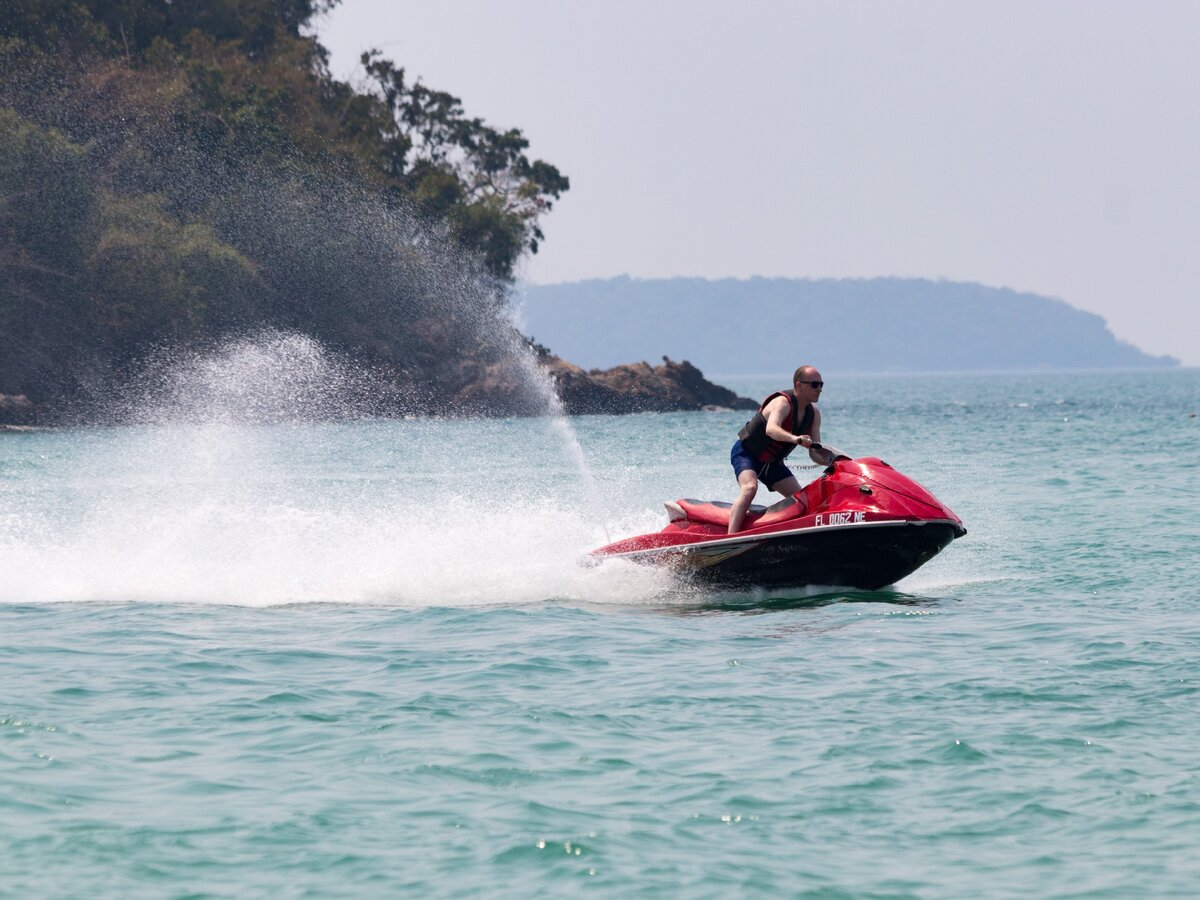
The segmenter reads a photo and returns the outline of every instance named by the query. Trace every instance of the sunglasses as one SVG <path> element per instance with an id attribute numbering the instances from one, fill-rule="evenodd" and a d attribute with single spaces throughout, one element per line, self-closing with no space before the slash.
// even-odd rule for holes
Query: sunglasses
<path id="1" fill-rule="evenodd" d="M 797 384 L 806 384 L 810 385 L 815 389 L 822 389 L 824 385 L 824 381 L 798 381 Z"/>

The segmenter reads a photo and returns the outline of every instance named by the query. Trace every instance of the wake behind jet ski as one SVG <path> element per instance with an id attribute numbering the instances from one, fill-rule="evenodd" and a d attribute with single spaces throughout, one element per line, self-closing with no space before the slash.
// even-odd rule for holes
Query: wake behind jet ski
<path id="1" fill-rule="evenodd" d="M 813 447 L 830 460 L 824 474 L 791 496 L 769 507 L 752 506 L 739 531 L 727 535 L 731 503 L 683 499 L 666 503 L 669 521 L 661 531 L 625 539 L 594 550 L 593 558 L 621 558 L 644 564 L 665 566 L 694 581 L 725 586 L 792 587 L 810 585 L 840 586 L 871 590 L 887 586 L 912 573 L 966 531 L 959 517 L 922 486 L 876 457 L 852 459 L 834 448 L 815 443 Z"/>

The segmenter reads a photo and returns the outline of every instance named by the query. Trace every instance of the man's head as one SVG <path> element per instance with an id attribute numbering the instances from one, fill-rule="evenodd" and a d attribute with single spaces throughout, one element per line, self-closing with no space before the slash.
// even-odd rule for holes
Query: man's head
<path id="1" fill-rule="evenodd" d="M 793 385 L 797 398 L 809 402 L 816 402 L 819 398 L 824 384 L 821 374 L 814 366 L 803 365 L 795 370 L 793 377 Z"/>

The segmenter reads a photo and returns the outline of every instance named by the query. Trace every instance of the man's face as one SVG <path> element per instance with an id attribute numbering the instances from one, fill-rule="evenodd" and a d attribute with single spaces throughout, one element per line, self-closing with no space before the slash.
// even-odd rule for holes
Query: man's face
<path id="1" fill-rule="evenodd" d="M 794 387 L 797 397 L 803 399 L 807 402 L 815 402 L 819 400 L 823 387 L 823 377 L 816 369 L 809 369 L 802 375 L 801 380 L 797 381 Z M 811 382 L 817 382 L 818 386 L 814 386 Z"/>

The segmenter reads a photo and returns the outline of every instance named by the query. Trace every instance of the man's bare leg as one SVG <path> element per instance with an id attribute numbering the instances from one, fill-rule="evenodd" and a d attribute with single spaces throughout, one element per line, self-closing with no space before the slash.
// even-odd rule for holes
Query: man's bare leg
<path id="1" fill-rule="evenodd" d="M 795 476 L 790 476 L 770 486 L 770 490 L 778 493 L 786 497 L 791 497 L 802 490 L 802 486 Z"/>
<path id="2" fill-rule="evenodd" d="M 798 479 L 792 476 L 774 484 L 770 489 L 788 498 L 794 497 L 800 505 L 800 510 L 799 515 L 803 515 L 806 511 L 807 504 L 806 497 L 802 492 L 803 488 Z"/>
<path id="3" fill-rule="evenodd" d="M 747 511 L 757 493 L 758 481 L 756 473 L 748 469 L 741 472 L 738 476 L 740 491 L 730 510 L 728 533 L 732 534 L 740 530 Z"/>

